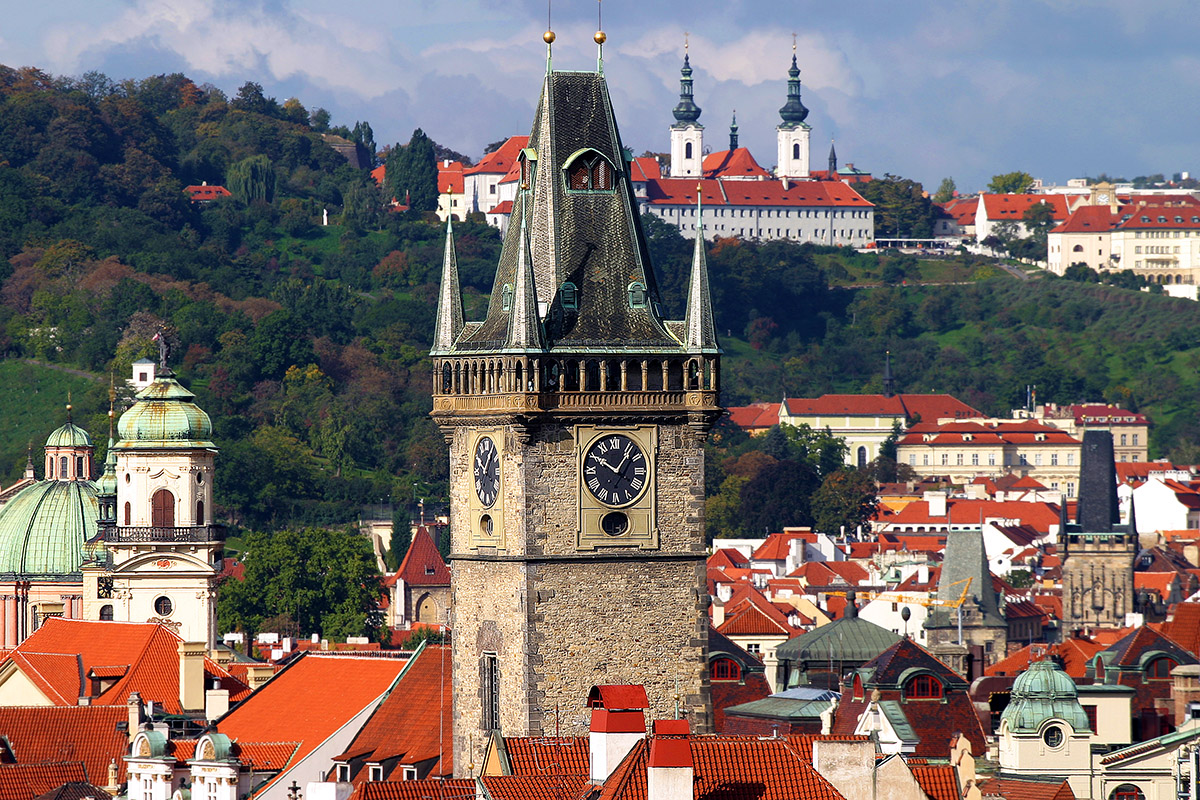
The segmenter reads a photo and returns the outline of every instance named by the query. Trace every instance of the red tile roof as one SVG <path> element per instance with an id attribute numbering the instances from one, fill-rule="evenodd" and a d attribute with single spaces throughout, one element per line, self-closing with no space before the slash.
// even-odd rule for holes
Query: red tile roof
<path id="1" fill-rule="evenodd" d="M 437 187 L 440 194 L 448 191 L 454 194 L 464 194 L 464 167 L 462 162 L 443 160 L 437 163 L 438 170 Z"/>
<path id="2" fill-rule="evenodd" d="M 218 185 L 189 185 L 184 190 L 192 202 L 201 202 L 214 200 L 219 198 L 231 196 L 231 192 L 226 187 Z"/>
<path id="3" fill-rule="evenodd" d="M 1194 207 L 1186 208 L 1150 204 L 1142 206 L 1131 206 L 1122 208 L 1122 221 L 1116 226 L 1120 229 L 1131 230 L 1160 229 L 1200 229 L 1200 210 Z"/>
<path id="4" fill-rule="evenodd" d="M 588 775 L 590 767 L 589 742 L 588 737 L 506 737 L 504 741 L 513 775 L 560 775 L 567 774 Z"/>
<path id="5" fill-rule="evenodd" d="M 759 178 L 768 179 L 772 177 L 769 172 L 759 165 L 747 148 L 735 148 L 737 149 L 712 152 L 703 158 L 702 170 L 705 178 Z"/>
<path id="6" fill-rule="evenodd" d="M 82 762 L 87 780 L 102 784 L 107 783 L 109 763 L 115 759 L 118 767 L 118 781 L 125 780 L 125 757 L 129 744 L 127 734 L 116 729 L 117 723 L 128 720 L 128 709 L 123 706 L 61 706 L 15 707 L 0 707 L 0 733 L 7 741 L 18 764 L 57 762 Z"/>
<path id="7" fill-rule="evenodd" d="M 492 800 L 571 800 L 581 795 L 584 787 L 590 783 L 587 774 L 575 775 L 531 775 L 487 776 L 480 779 Z"/>
<path id="8" fill-rule="evenodd" d="M 1172 617 L 1165 623 L 1163 631 L 1166 635 L 1193 654 L 1200 657 L 1200 603 L 1192 602 L 1186 602 L 1175 605 Z"/>
<path id="9" fill-rule="evenodd" d="M 1013 221 L 1021 222 L 1027 209 L 1036 204 L 1044 203 L 1050 207 L 1054 220 L 1065 220 L 1069 213 L 1067 198 L 1062 195 L 1022 194 L 982 194 L 979 201 L 983 203 L 988 220 Z"/>
<path id="10" fill-rule="evenodd" d="M 762 672 L 742 672 L 742 680 L 713 680 L 710 685 L 713 710 L 714 729 L 718 734 L 725 732 L 725 710 L 731 707 L 763 699 L 771 695 L 771 688 Z"/>
<path id="11" fill-rule="evenodd" d="M 83 766 L 79 761 L 41 764 L 0 764 L 0 800 L 28 800 L 71 782 L 88 782 Z M 107 772 L 103 780 L 107 783 Z"/>
<path id="12" fill-rule="evenodd" d="M 484 155 L 476 165 L 463 169 L 463 175 L 469 175 L 482 173 L 503 175 L 508 172 L 515 162 L 522 149 L 528 146 L 529 136 L 511 136 L 494 152 Z"/>
<path id="13" fill-rule="evenodd" d="M 961 800 L 957 774 L 954 767 L 950 765 L 931 766 L 909 764 L 914 777 L 930 800 Z"/>
<path id="14" fill-rule="evenodd" d="M 1069 407 L 1077 424 L 1134 425 L 1149 425 L 1149 419 L 1143 414 L 1111 405 L 1095 404 L 1077 404 Z M 1143 463 L 1154 463 L 1152 462 L 1139 462 Z"/>
<path id="15" fill-rule="evenodd" d="M 307 652 L 300 656 L 217 722 L 218 731 L 237 741 L 268 742 L 300 741 L 289 763 L 296 763 L 386 692 L 398 678 L 409 659 L 389 656 L 341 655 Z M 329 687 L 336 687 L 337 703 L 328 702 Z"/>
<path id="16" fill-rule="evenodd" d="M 707 564 L 709 568 L 716 568 L 718 569 L 726 567 L 735 568 L 745 568 L 749 566 L 749 561 L 739 550 L 732 548 L 720 548 L 718 547 L 708 559 Z"/>
<path id="17" fill-rule="evenodd" d="M 978 524 L 980 519 L 999 518 L 1009 520 L 1018 520 L 1018 524 L 1028 526 L 1042 534 L 1049 533 L 1050 527 L 1059 525 L 1059 516 L 1056 504 L 1041 502 L 948 499 L 947 506 L 951 524 L 958 525 Z M 946 524 L 946 514 L 934 516 L 930 514 L 928 500 L 913 501 L 885 521 L 890 526 Z M 913 547 L 911 538 L 907 538 L 909 549 Z M 901 534 L 892 534 L 898 538 Z"/>
<path id="18" fill-rule="evenodd" d="M 727 613 L 726 620 L 716 629 L 725 636 L 747 635 L 770 636 L 789 636 L 794 630 L 785 622 L 781 622 L 774 618 L 761 608 L 749 603 L 744 603 L 737 609 Z"/>
<path id="19" fill-rule="evenodd" d="M 991 777 L 980 781 L 978 785 L 984 797 L 996 796 L 1009 800 L 1075 800 L 1075 796 L 1067 780 L 1050 780 L 1022 779 L 1007 777 Z"/>
<path id="20" fill-rule="evenodd" d="M 509 200 L 503 200 L 487 212 L 488 214 L 511 215 L 513 208 L 513 201 Z"/>
<path id="21" fill-rule="evenodd" d="M 363 783 L 356 788 L 348 800 L 468 800 L 475 797 L 476 788 L 474 779 L 466 779 L 403 781 L 384 781 Z"/>
<path id="22" fill-rule="evenodd" d="M 785 560 L 789 555 L 792 542 L 799 539 L 811 542 L 816 542 L 815 534 L 808 532 L 780 533 L 776 532 L 768 535 L 752 555 L 753 560 Z"/>
<path id="23" fill-rule="evenodd" d="M 700 184 L 704 205 L 721 206 L 862 207 L 874 207 L 853 189 L 841 182 L 791 181 L 786 188 L 777 180 L 720 181 L 708 179 L 665 178 L 647 181 L 647 201 L 655 205 L 694 205 L 696 201 L 696 187 Z"/>
<path id="24" fill-rule="evenodd" d="M 395 576 L 388 576 L 388 585 L 394 584 L 397 577 L 412 586 L 449 586 L 451 582 L 450 573 L 426 526 L 419 526 L 406 554 Z"/>
<path id="25" fill-rule="evenodd" d="M 968 198 L 956 198 L 944 204 L 937 204 L 960 226 L 974 226 L 979 198 L 974 196 Z"/>
<path id="26" fill-rule="evenodd" d="M 778 424 L 781 403 L 756 403 L 748 406 L 732 407 L 728 408 L 730 422 L 740 428 L 748 430 L 766 429 Z"/>
<path id="27" fill-rule="evenodd" d="M 1161 599 L 1165 601 L 1170 598 L 1172 586 L 1178 578 L 1177 574 L 1173 572 L 1134 572 L 1134 578 L 1135 590 L 1142 591 L 1150 590 L 1158 594 Z"/>
<path id="28" fill-rule="evenodd" d="M 1109 206 L 1094 206 L 1086 205 L 1078 208 L 1072 213 L 1060 224 L 1052 229 L 1050 233 L 1108 233 L 1119 222 L 1120 216 L 1112 212 Z"/>
<path id="29" fill-rule="evenodd" d="M 881 394 L 827 394 L 817 398 L 785 398 L 786 411 L 791 416 L 892 416 L 902 419 L 919 419 L 929 424 L 943 418 L 960 419 L 983 417 L 982 413 L 950 395 L 942 394 L 899 394 L 888 397 Z"/>
<path id="30" fill-rule="evenodd" d="M 413 660 L 392 689 L 337 760 L 359 757 L 370 763 L 381 763 L 394 759 L 396 764 L 413 765 L 435 758 L 440 759 L 428 777 L 449 777 L 452 773 L 452 710 L 449 646 L 428 644 Z M 365 769 L 350 777 L 355 786 L 361 783 L 369 776 Z"/>
<path id="31" fill-rule="evenodd" d="M 630 180 L 637 182 L 641 182 L 649 180 L 656 180 L 661 178 L 661 166 L 656 158 L 648 157 L 638 157 L 634 158 L 630 166 Z"/>
<path id="32" fill-rule="evenodd" d="M 840 793 L 811 766 L 811 759 L 805 761 L 786 740 L 728 736 L 694 736 L 689 737 L 694 767 L 693 797 L 697 799 L 716 798 L 723 800 L 842 800 Z M 643 739 L 617 768 L 598 794 L 595 800 L 647 800 L 647 760 L 649 741 Z"/>
<path id="33" fill-rule="evenodd" d="M 79 679 L 97 665 L 104 666 L 129 663 L 129 671 L 110 688 L 91 701 L 93 705 L 125 705 L 131 692 L 139 692 L 144 701 L 152 701 L 167 713 L 180 714 L 178 645 L 183 639 L 161 624 L 74 620 L 52 617 L 8 655 L 38 689 L 57 705 L 77 705 L 79 696 L 88 692 Z M 249 688 L 210 659 L 205 658 L 206 687 L 211 687 L 214 680 L 230 692 L 230 701 L 236 703 L 249 694 Z"/>

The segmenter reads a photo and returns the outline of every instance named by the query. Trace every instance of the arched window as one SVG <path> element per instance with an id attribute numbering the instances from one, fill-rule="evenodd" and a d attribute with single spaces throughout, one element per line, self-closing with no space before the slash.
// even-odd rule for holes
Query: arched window
<path id="1" fill-rule="evenodd" d="M 156 527 L 174 527 L 175 523 L 174 516 L 174 497 L 168 489 L 160 489 L 151 496 L 151 526 Z"/>
<path id="2" fill-rule="evenodd" d="M 943 688 L 941 683 L 931 675 L 923 674 L 912 677 L 904 686 L 904 699 L 940 699 L 943 695 Z"/>
<path id="3" fill-rule="evenodd" d="M 196 516 L 195 525 L 205 525 L 205 515 L 204 500 L 198 500 L 196 504 Z"/>
<path id="4" fill-rule="evenodd" d="M 68 458 L 65 456 L 61 456 L 59 463 L 59 475 L 60 479 L 66 479 L 68 476 Z"/>
<path id="5" fill-rule="evenodd" d="M 1145 672 L 1147 678 L 1154 680 L 1169 680 L 1171 676 L 1171 670 L 1177 666 L 1177 661 L 1166 656 L 1161 656 L 1151 661 L 1147 666 Z"/>
<path id="6" fill-rule="evenodd" d="M 800 147 L 799 143 L 793 143 L 793 151 L 792 155 L 793 159 L 800 159 Z"/>
<path id="7" fill-rule="evenodd" d="M 83 456 L 76 456 L 76 477 L 81 480 L 85 480 L 89 477 L 86 473 L 86 458 Z"/>
<path id="8" fill-rule="evenodd" d="M 852 691 L 853 699 L 858 700 L 864 699 L 865 694 L 861 676 L 855 673 L 852 684 Z"/>
<path id="9" fill-rule="evenodd" d="M 512 284 L 505 284 L 502 289 L 502 310 L 507 311 L 511 310 L 514 293 L 514 289 Z"/>
<path id="10" fill-rule="evenodd" d="M 613 189 L 614 183 L 614 170 L 612 164 L 599 153 L 593 150 L 585 150 L 576 156 L 566 167 L 568 189 L 575 191 L 600 191 Z"/>
<path id="11" fill-rule="evenodd" d="M 131 504 L 127 501 L 124 505 L 123 524 L 127 527 L 131 525 Z"/>
<path id="12" fill-rule="evenodd" d="M 685 145 L 684 159 L 691 159 L 693 156 L 693 146 L 691 142 L 687 142 Z"/>
<path id="13" fill-rule="evenodd" d="M 451 393 L 453 386 L 453 377 L 451 367 L 448 362 L 444 362 L 442 370 L 442 393 L 447 394 Z"/>
<path id="14" fill-rule="evenodd" d="M 864 469 L 867 465 L 867 450 L 864 445 L 857 448 L 857 466 Z"/>
<path id="15" fill-rule="evenodd" d="M 645 286 L 641 283 L 635 281 L 628 286 L 628 297 L 630 308 L 645 308 L 647 304 L 647 295 Z"/>
<path id="16" fill-rule="evenodd" d="M 112 621 L 114 618 L 114 609 L 111 604 L 107 604 L 102 606 L 99 613 L 99 619 L 103 621 Z"/>
<path id="17" fill-rule="evenodd" d="M 47 471 L 46 478 L 51 480 L 54 476 L 54 461 L 53 457 L 47 457 Z"/>
<path id="18" fill-rule="evenodd" d="M 1121 784 L 1114 789 L 1109 796 L 1110 800 L 1145 800 L 1145 796 L 1141 789 L 1135 785 L 1131 784 Z"/>
<path id="19" fill-rule="evenodd" d="M 728 658 L 717 658 L 712 661 L 710 676 L 712 680 L 731 681 L 736 681 L 741 679 L 740 665 L 732 659 Z"/>
<path id="20" fill-rule="evenodd" d="M 1084 248 L 1082 244 L 1077 244 L 1072 248 L 1072 252 L 1083 252 Z"/>

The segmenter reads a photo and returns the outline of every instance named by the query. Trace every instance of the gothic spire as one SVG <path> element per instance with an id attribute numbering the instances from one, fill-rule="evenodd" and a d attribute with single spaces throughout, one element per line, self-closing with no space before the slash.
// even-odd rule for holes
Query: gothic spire
<path id="1" fill-rule="evenodd" d="M 794 50 L 791 66 L 788 72 L 789 77 L 786 103 L 779 112 L 784 124 L 788 126 L 794 126 L 804 123 L 809 111 L 801 102 L 800 91 L 801 82 L 799 77 L 800 71 L 797 65 L 796 55 Z"/>
<path id="2" fill-rule="evenodd" d="M 453 235 L 451 214 L 448 214 L 441 283 L 432 349 L 432 353 L 447 352 L 451 350 L 464 325 L 464 317 Z"/>
<path id="3" fill-rule="evenodd" d="M 736 121 L 736 110 L 733 113 L 730 129 L 730 144 L 729 148 L 731 151 L 738 149 L 738 125 Z"/>
<path id="4" fill-rule="evenodd" d="M 673 110 L 673 114 L 679 125 L 684 125 L 688 123 L 696 123 L 701 113 L 701 108 L 696 105 L 693 99 L 693 88 L 692 69 L 689 62 L 689 57 L 685 52 L 685 59 L 681 70 L 680 91 L 680 100 Z"/>
<path id="5" fill-rule="evenodd" d="M 517 260 L 507 338 L 505 348 L 525 351 L 544 349 L 532 259 L 530 253 L 527 223 L 529 189 L 521 189 L 522 208 Z"/>
<path id="6" fill-rule="evenodd" d="M 715 334 L 711 303 L 711 298 L 705 251 L 702 211 L 701 185 L 697 183 L 697 218 L 694 253 L 691 273 L 688 288 L 688 296 L 685 320 L 685 347 L 688 352 L 719 352 Z"/>
<path id="7" fill-rule="evenodd" d="M 829 154 L 829 178 L 833 179 L 837 172 L 837 156 L 833 140 L 831 138 L 831 146 Z"/>

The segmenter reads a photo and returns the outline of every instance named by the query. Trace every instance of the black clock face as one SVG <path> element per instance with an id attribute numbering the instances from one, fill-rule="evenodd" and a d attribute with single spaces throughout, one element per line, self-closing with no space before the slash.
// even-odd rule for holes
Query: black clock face
<path id="1" fill-rule="evenodd" d="M 500 481 L 498 452 L 492 440 L 487 437 L 483 437 L 478 441 L 475 451 L 473 470 L 477 496 L 482 504 L 486 507 L 492 506 L 498 495 Z"/>
<path id="2" fill-rule="evenodd" d="M 636 442 L 627 436 L 620 434 L 607 434 L 591 445 L 584 456 L 584 480 L 591 494 L 605 505 L 618 506 L 629 504 L 641 495 L 648 481 L 648 463 L 644 453 Z"/>

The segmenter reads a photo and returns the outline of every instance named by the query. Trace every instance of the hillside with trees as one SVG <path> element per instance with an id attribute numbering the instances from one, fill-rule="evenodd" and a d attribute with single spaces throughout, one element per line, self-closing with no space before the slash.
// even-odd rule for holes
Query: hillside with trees
<path id="1" fill-rule="evenodd" d="M 42 431 L 0 426 L 0 478 L 6 486 L 22 472 L 29 438 L 36 447 L 61 420 L 62 390 L 73 390 L 76 419 L 89 427 L 104 454 L 109 375 L 120 384 L 134 359 L 154 353 L 153 334 L 165 324 L 175 345 L 171 364 L 214 420 L 220 457 L 217 490 L 222 518 L 237 528 L 257 530 L 339 525 L 355 520 L 364 505 L 445 497 L 448 464 L 443 437 L 431 422 L 428 349 L 445 229 L 427 214 L 429 157 L 447 152 L 418 130 L 409 144 L 378 149 L 368 122 L 333 128 L 327 112 L 269 98 L 250 82 L 232 98 L 177 74 L 116 83 L 101 75 L 68 78 L 0 67 L 0 352 L 42 389 Z M 1034 383 L 1044 401 L 1111 400 L 1152 415 L 1152 454 L 1200 461 L 1197 369 L 1200 365 L 1200 306 L 1182 300 L 1074 280 L 1018 281 L 977 258 L 931 261 L 891 252 L 871 254 L 778 241 L 757 243 L 728 239 L 710 244 L 709 261 L 717 324 L 724 348 L 724 402 L 730 405 L 831 392 L 879 391 L 886 351 L 904 392 L 947 391 L 989 413 L 1008 413 Z M 819 431 L 781 442 L 750 442 L 723 426 L 713 436 L 708 480 L 713 512 L 750 531 L 813 518 L 851 520 L 859 510 L 859 484 L 838 469 Z M 499 232 L 475 219 L 454 224 L 468 315 L 478 318 L 484 309 L 500 247 Z M 643 219 L 668 315 L 681 316 L 693 245 L 660 220 Z M 899 180 L 879 188 L 900 227 L 923 223 L 913 187 Z M 233 196 L 201 204 L 190 203 L 183 187 L 205 183 L 228 186 Z M 757 491 L 786 482 L 795 488 L 797 506 L 763 505 Z M 394 183 L 382 191 L 368 175 L 371 165 L 395 164 Z M 0 420 L 13 415 L 21 393 L 0 392 Z M 384 202 L 402 192 L 416 207 L 403 214 L 388 210 Z"/>

